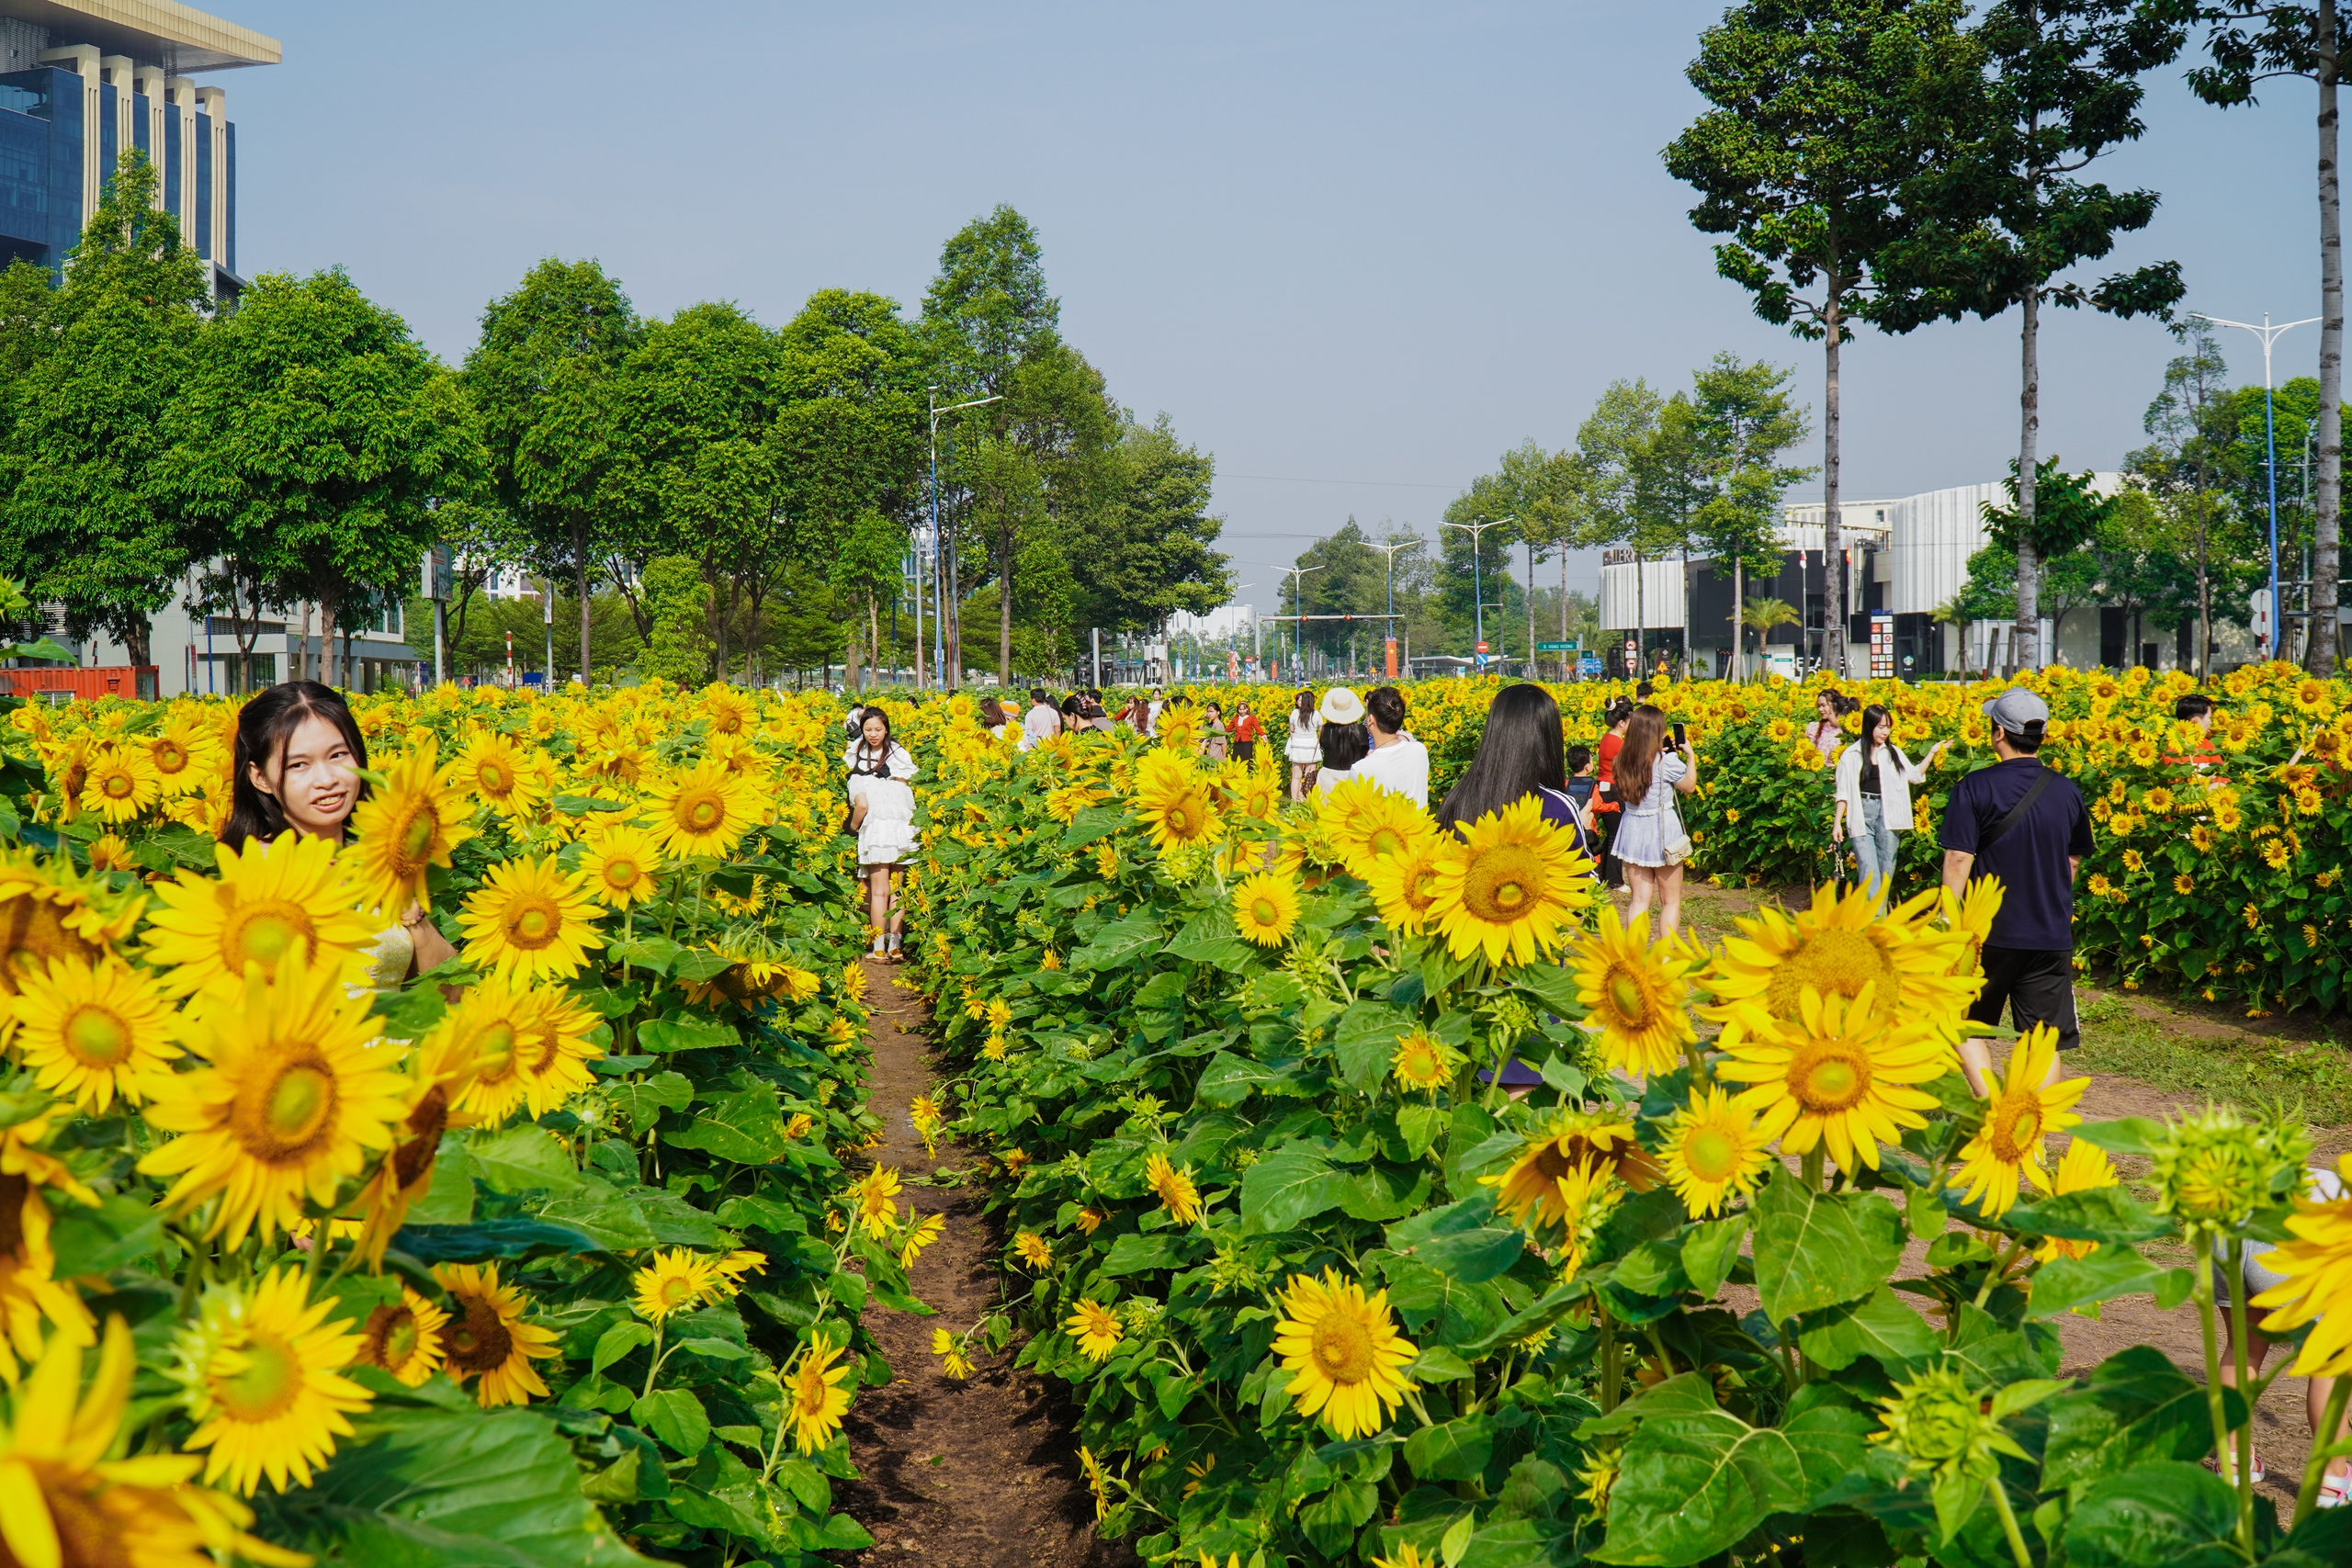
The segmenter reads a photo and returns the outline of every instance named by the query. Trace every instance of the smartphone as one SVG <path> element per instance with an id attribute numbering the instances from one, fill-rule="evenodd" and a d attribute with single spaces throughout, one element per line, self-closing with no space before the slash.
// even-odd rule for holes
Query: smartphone
<path id="1" fill-rule="evenodd" d="M 1685 728 L 1682 722 L 1677 721 L 1672 724 L 1672 744 L 1675 750 L 1683 749 L 1686 743 Z"/>

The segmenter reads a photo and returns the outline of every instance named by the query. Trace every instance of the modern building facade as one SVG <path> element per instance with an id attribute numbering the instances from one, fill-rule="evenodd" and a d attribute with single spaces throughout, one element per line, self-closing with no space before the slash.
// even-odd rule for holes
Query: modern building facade
<path id="1" fill-rule="evenodd" d="M 57 276 L 109 182 L 123 150 L 141 149 L 159 172 L 156 207 L 177 217 L 185 240 L 209 265 L 216 293 L 233 295 L 240 287 L 236 244 L 236 136 L 224 89 L 195 75 L 280 62 L 278 41 L 169 0 L 0 0 L 0 265 L 20 257 L 47 266 Z"/>

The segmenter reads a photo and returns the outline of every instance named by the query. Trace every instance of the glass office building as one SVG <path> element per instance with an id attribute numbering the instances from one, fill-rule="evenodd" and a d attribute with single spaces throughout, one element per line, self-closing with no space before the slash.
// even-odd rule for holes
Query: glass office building
<path id="1" fill-rule="evenodd" d="M 167 0 L 0 0 L 0 265 L 22 257 L 59 273 L 126 149 L 141 149 L 159 174 L 156 206 L 175 215 L 186 242 L 210 265 L 217 291 L 233 293 L 239 283 L 236 235 L 236 129 L 228 117 L 225 90 L 193 74 L 279 62 L 277 41 Z"/>

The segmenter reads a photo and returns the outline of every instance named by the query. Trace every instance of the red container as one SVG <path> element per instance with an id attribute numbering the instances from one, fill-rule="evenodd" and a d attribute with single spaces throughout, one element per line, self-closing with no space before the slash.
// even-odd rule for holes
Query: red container
<path id="1" fill-rule="evenodd" d="M 81 698 L 98 698 L 110 695 L 153 699 L 158 692 L 158 668 L 122 666 L 81 669 L 61 668 L 0 669 L 0 694 L 41 698 L 52 702 Z"/>

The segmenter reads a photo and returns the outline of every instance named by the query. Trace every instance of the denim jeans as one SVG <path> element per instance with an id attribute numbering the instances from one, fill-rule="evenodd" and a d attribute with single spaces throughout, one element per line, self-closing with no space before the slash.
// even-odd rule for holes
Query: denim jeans
<path id="1" fill-rule="evenodd" d="M 1895 867 L 1896 841 L 1895 832 L 1885 825 L 1883 796 L 1862 795 L 1860 821 L 1849 820 L 1848 827 L 1854 851 L 1859 879 L 1873 896 L 1883 897 Z"/>

